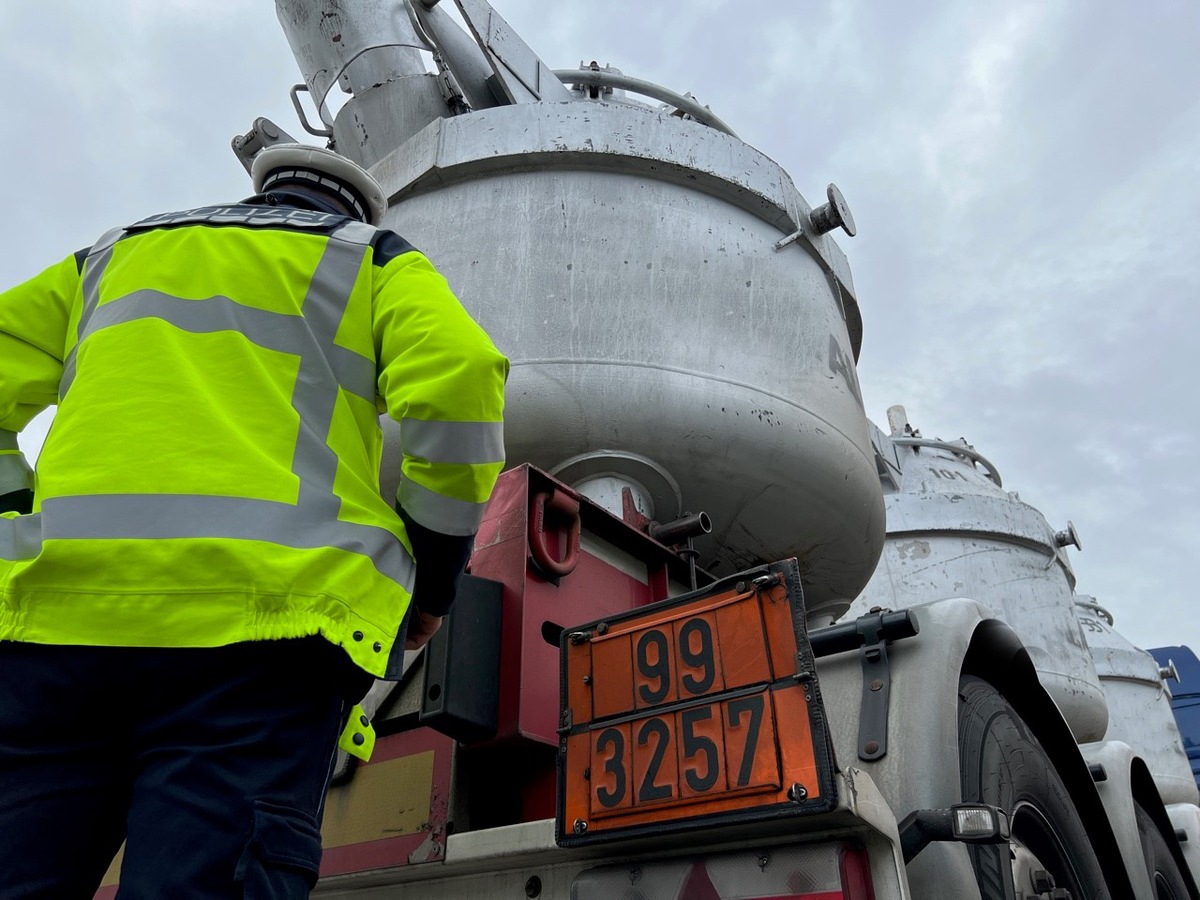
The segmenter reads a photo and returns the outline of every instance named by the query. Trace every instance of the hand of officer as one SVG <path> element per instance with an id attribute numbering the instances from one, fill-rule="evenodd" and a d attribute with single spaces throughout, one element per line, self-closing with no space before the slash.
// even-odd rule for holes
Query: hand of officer
<path id="1" fill-rule="evenodd" d="M 416 609 L 410 620 L 405 645 L 405 650 L 415 650 L 425 645 L 441 626 L 443 617 L 428 614 Z"/>

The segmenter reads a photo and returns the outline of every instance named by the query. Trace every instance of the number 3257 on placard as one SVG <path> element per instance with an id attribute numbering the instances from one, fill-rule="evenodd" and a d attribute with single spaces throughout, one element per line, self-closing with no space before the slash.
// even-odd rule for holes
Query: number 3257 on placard
<path id="1" fill-rule="evenodd" d="M 764 690 L 744 695 L 596 729 L 592 735 L 591 773 L 593 817 L 638 806 L 736 792 L 779 787 L 779 769 L 770 694 Z"/>

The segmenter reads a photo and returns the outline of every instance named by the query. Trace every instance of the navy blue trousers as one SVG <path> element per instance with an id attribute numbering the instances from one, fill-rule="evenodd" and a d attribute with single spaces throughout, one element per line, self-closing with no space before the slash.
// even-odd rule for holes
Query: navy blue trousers
<path id="1" fill-rule="evenodd" d="M 362 697 L 372 680 L 320 637 L 199 649 L 107 648 L 0 643 L 0 898 L 91 898 L 120 845 L 126 841 L 118 898 L 122 900 L 177 898 L 305 898 L 316 879 L 321 853 L 319 827 L 337 741 L 351 706 Z"/>

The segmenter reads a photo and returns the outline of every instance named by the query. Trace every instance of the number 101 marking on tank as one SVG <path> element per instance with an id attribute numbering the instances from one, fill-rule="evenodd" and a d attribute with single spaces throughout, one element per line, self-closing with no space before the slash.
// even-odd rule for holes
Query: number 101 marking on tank
<path id="1" fill-rule="evenodd" d="M 563 737 L 559 758 L 558 842 L 567 846 L 647 831 L 677 830 L 732 818 L 741 821 L 831 808 L 834 802 L 823 715 L 804 626 L 803 603 L 793 560 L 720 582 L 718 586 L 568 631 L 563 638 Z"/>

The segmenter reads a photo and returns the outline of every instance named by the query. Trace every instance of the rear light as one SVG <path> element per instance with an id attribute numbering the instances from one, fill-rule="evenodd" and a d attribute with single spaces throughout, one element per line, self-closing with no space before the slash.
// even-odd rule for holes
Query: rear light
<path id="1" fill-rule="evenodd" d="M 849 844 L 842 847 L 840 858 L 840 870 L 842 889 L 842 900 L 875 900 L 869 855 L 863 846 Z"/>

